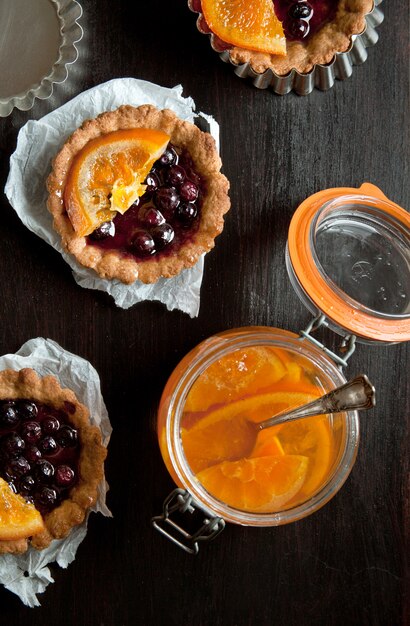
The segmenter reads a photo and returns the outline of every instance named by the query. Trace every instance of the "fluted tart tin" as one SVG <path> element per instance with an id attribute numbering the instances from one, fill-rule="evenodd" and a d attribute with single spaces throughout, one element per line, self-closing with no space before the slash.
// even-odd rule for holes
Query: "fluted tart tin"
<path id="1" fill-rule="evenodd" d="M 237 63 L 232 59 L 230 51 L 231 46 L 223 44 L 210 30 L 207 26 L 203 16 L 198 9 L 200 0 L 188 0 L 188 5 L 192 12 L 198 13 L 197 27 L 200 32 L 209 36 L 211 46 L 219 55 L 221 60 L 232 65 L 235 73 L 238 77 L 250 80 L 254 86 L 260 89 L 268 89 L 279 95 L 285 95 L 293 91 L 299 95 L 309 95 L 315 88 L 325 91 L 334 86 L 336 80 L 344 80 L 351 76 L 355 67 L 364 63 L 368 56 L 367 49 L 376 44 L 379 37 L 377 29 L 383 21 L 384 15 L 380 6 L 383 0 L 374 0 L 373 8 L 365 17 L 366 26 L 362 32 L 351 36 L 351 42 L 347 50 L 343 52 L 337 52 L 329 63 L 322 64 L 316 63 L 309 72 L 303 73 L 294 68 L 282 76 L 270 68 L 258 73 L 252 66 L 251 62 Z"/>
<path id="2" fill-rule="evenodd" d="M 75 0 L 1 0 L 0 5 L 0 22 L 2 26 L 0 34 L 0 117 L 7 117 L 15 108 L 25 111 L 32 108 L 36 99 L 47 99 L 52 95 L 55 84 L 64 82 L 68 75 L 68 66 L 75 62 L 78 56 L 76 45 L 82 38 L 83 31 L 78 21 L 82 14 L 81 5 Z"/>

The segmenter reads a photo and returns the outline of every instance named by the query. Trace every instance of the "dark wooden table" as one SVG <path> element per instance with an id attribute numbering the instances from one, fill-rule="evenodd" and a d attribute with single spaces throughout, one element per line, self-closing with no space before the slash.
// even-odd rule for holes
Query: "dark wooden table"
<path id="1" fill-rule="evenodd" d="M 69 350 L 86 358 L 97 368 L 114 430 L 105 467 L 111 490 L 107 499 L 115 518 L 92 515 L 87 536 L 69 569 L 52 568 L 55 581 L 40 598 L 43 607 L 31 611 L 5 589 L 0 590 L 0 624 L 194 625 L 225 626 L 261 625 L 394 626 L 405 623 L 404 557 L 406 548 L 408 514 L 406 422 L 409 405 L 408 365 L 409 345 L 359 345 L 347 373 L 367 372 L 378 388 L 378 409 L 362 419 L 360 451 L 352 473 L 340 493 L 319 512 L 298 523 L 266 530 L 229 525 L 215 543 L 204 546 L 197 557 L 186 555 L 153 531 L 149 521 L 173 486 L 160 456 L 155 433 L 156 411 L 162 388 L 175 365 L 196 344 L 216 331 L 250 324 L 271 325 L 298 331 L 310 318 L 290 286 L 283 259 L 289 219 L 301 200 L 320 189 L 374 182 L 396 203 L 409 206 L 408 163 L 408 2 L 383 3 L 385 18 L 377 46 L 369 50 L 368 62 L 354 70 L 353 76 L 325 93 L 316 91 L 307 97 L 278 97 L 237 78 L 230 67 L 223 64 L 195 28 L 195 17 L 182 1 L 83 0 L 85 36 L 79 46 L 80 56 L 64 85 L 57 86 L 53 97 L 27 112 L 14 111 L 8 118 L 0 120 L 1 186 L 3 190 L 19 129 L 28 119 L 38 119 L 82 91 L 114 77 L 136 76 L 168 87 L 181 83 L 200 109 L 213 114 L 220 123 L 224 171 L 230 180 L 232 205 L 223 234 L 206 260 L 199 318 L 191 319 L 183 313 L 167 311 L 161 304 L 143 303 L 127 311 L 117 309 L 108 295 L 78 287 L 61 256 L 23 226 L 1 193 L 1 303 L 0 352 L 15 352 L 29 337 L 48 336 Z M 326 341 L 336 341 L 329 332 Z"/>

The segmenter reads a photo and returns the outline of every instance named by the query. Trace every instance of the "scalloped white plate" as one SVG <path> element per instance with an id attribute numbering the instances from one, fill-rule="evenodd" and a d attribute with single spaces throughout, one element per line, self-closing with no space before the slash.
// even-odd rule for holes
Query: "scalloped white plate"
<path id="1" fill-rule="evenodd" d="M 82 39 L 83 31 L 78 22 L 83 10 L 77 0 L 0 0 L 0 118 L 10 114 L 14 107 L 23 110 L 29 110 L 33 106 L 35 98 L 46 99 L 52 95 L 54 83 L 64 83 L 68 74 L 67 66 L 75 62 L 78 56 L 75 44 Z"/>

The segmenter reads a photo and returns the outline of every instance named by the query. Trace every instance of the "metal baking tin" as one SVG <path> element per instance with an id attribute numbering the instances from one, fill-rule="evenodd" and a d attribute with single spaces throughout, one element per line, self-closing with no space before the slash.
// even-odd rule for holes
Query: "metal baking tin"
<path id="1" fill-rule="evenodd" d="M 15 107 L 24 111 L 32 108 L 35 98 L 46 99 L 52 95 L 54 83 L 64 83 L 68 74 L 67 66 L 75 62 L 79 54 L 75 44 L 81 40 L 83 31 L 78 21 L 82 14 L 82 9 L 77 0 L 0 0 L 0 24 L 2 25 L 0 33 L 0 117 L 7 117 Z"/>
<path id="2" fill-rule="evenodd" d="M 361 34 L 353 36 L 351 44 L 348 50 L 342 53 L 336 53 L 332 61 L 326 65 L 316 64 L 309 73 L 303 74 L 294 69 L 286 75 L 280 76 L 270 69 L 262 73 L 255 72 L 249 63 L 237 65 L 231 60 L 229 50 L 221 50 L 213 36 L 201 28 L 201 14 L 197 21 L 197 27 L 200 32 L 209 35 L 211 45 L 223 61 L 230 64 L 234 67 L 235 74 L 242 78 L 250 79 L 255 87 L 262 89 L 270 89 L 280 96 L 293 91 L 299 95 L 308 95 L 315 88 L 325 91 L 331 88 L 334 84 L 336 79 L 343 80 L 350 77 L 353 71 L 353 66 L 363 64 L 366 60 L 368 55 L 366 49 L 376 44 L 379 36 L 376 29 L 383 21 L 384 15 L 380 8 L 381 0 L 375 0 L 373 9 L 366 17 L 366 27 Z M 195 12 L 192 5 L 192 0 L 188 0 L 188 7 Z"/>

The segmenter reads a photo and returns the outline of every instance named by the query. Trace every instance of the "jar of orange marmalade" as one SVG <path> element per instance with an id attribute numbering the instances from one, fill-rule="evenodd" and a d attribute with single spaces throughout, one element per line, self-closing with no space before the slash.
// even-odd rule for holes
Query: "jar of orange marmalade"
<path id="1" fill-rule="evenodd" d="M 215 538 L 228 522 L 252 526 L 274 526 L 299 520 L 316 511 L 334 496 L 348 477 L 356 457 L 359 439 L 359 419 L 356 411 L 305 418 L 261 430 L 247 441 L 241 425 L 245 422 L 260 422 L 280 412 L 307 403 L 347 381 L 342 370 L 354 350 L 356 341 L 393 343 L 410 340 L 410 219 L 406 211 L 390 201 L 373 185 L 365 184 L 359 189 L 330 189 L 313 195 L 300 205 L 291 221 L 286 252 L 286 264 L 293 287 L 315 317 L 299 335 L 281 329 L 265 327 L 246 327 L 227 331 L 206 339 L 182 359 L 168 380 L 161 399 L 158 414 L 158 438 L 163 459 L 178 488 L 165 499 L 162 515 L 153 518 L 154 527 L 188 552 L 197 553 L 199 542 Z M 339 354 L 328 349 L 312 333 L 321 326 L 327 326 L 343 337 Z"/>

